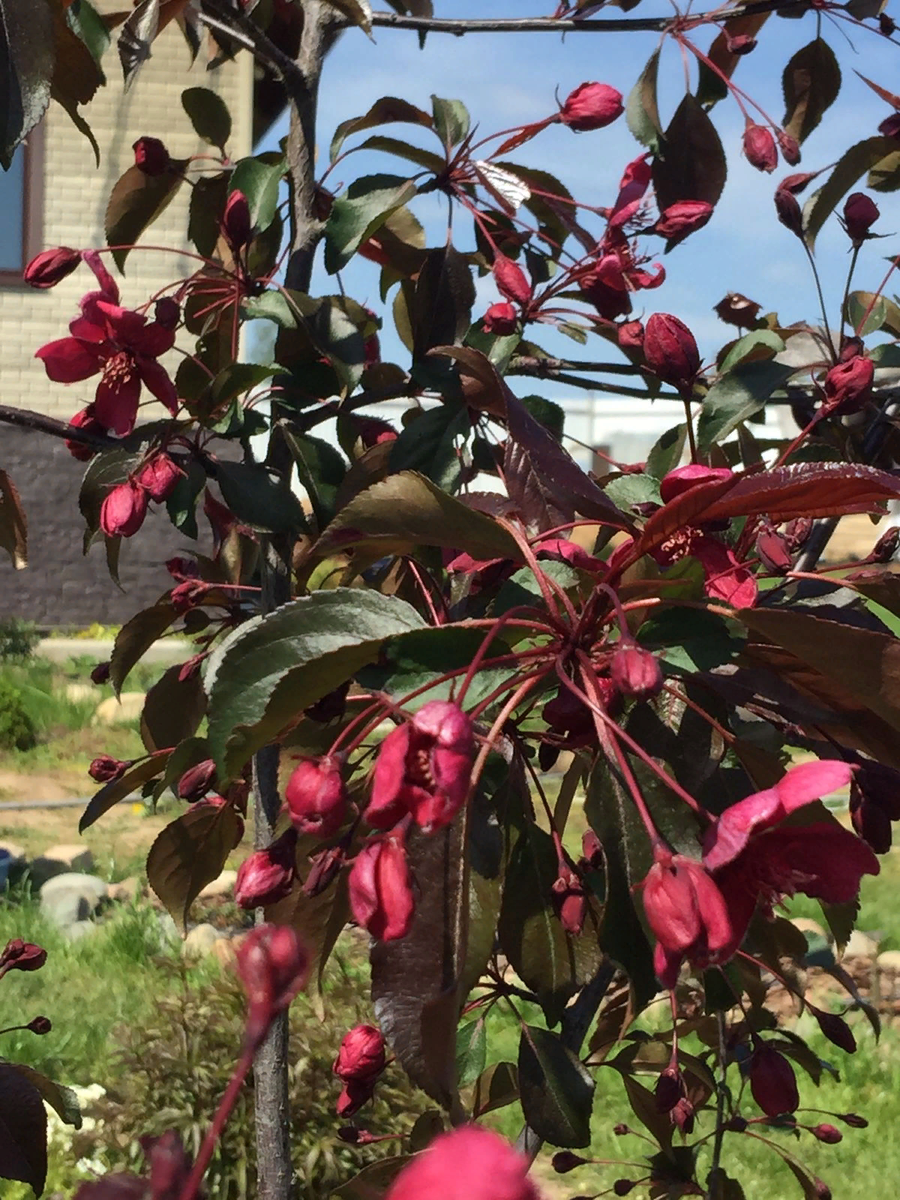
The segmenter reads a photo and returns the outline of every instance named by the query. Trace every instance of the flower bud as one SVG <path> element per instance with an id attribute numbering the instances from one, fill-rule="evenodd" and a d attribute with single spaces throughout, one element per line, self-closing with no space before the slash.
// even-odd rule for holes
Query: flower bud
<path id="1" fill-rule="evenodd" d="M 862 407 L 869 398 L 874 375 L 874 363 L 864 355 L 860 354 L 845 361 L 839 362 L 828 371 L 824 383 L 825 401 L 830 411 L 854 412 Z"/>
<path id="2" fill-rule="evenodd" d="M 670 1119 L 683 1135 L 689 1135 L 693 1132 L 696 1109 L 686 1096 L 679 1099 L 672 1109 L 669 1114 Z"/>
<path id="3" fill-rule="evenodd" d="M 216 767 L 213 759 L 206 759 L 185 770 L 179 779 L 176 790 L 177 797 L 192 802 L 199 800 L 216 784 Z"/>
<path id="4" fill-rule="evenodd" d="M 686 1095 L 686 1091 L 683 1077 L 676 1064 L 672 1064 L 660 1073 L 654 1091 L 657 1110 L 665 1113 L 671 1111 L 679 1101 Z"/>
<path id="5" fill-rule="evenodd" d="M 374 1096 L 374 1083 L 366 1081 L 354 1081 L 345 1082 L 336 1103 L 336 1114 L 343 1117 L 351 1117 Z"/>
<path id="6" fill-rule="evenodd" d="M 302 832 L 325 838 L 333 836 L 343 824 L 346 807 L 346 794 L 339 761 L 333 757 L 327 756 L 320 759 L 304 759 L 294 769 L 286 786 L 284 795 L 294 827 Z"/>
<path id="7" fill-rule="evenodd" d="M 45 1035 L 52 1031 L 52 1023 L 48 1017 L 41 1015 L 32 1019 L 26 1027 L 30 1031 L 38 1035 Z"/>
<path id="8" fill-rule="evenodd" d="M 778 154 L 775 140 L 770 130 L 763 126 L 748 121 L 743 136 L 743 149 L 748 162 L 757 169 L 769 173 L 775 170 L 778 163 Z"/>
<path id="9" fill-rule="evenodd" d="M 228 197 L 223 216 L 223 229 L 225 236 L 233 250 L 240 250 L 250 241 L 252 230 L 251 216 L 247 198 L 243 192 L 235 190 Z"/>
<path id="10" fill-rule="evenodd" d="M 614 1181 L 613 1188 L 614 1195 L 619 1196 L 626 1196 L 633 1190 L 636 1185 L 636 1181 L 633 1181 L 626 1178 L 619 1178 Z"/>
<path id="11" fill-rule="evenodd" d="M 253 1042 L 262 1037 L 276 1015 L 286 1008 L 307 982 L 311 959 L 294 927 L 263 924 L 252 929 L 240 944 L 236 956 L 236 969 L 249 1001 L 247 1031 L 248 1039 Z"/>
<path id="12" fill-rule="evenodd" d="M 310 868 L 302 888 L 304 894 L 311 897 L 321 894 L 331 883 L 343 869 L 345 865 L 345 853 L 343 847 L 339 846 L 328 847 L 311 857 Z"/>
<path id="13" fill-rule="evenodd" d="M 900 545 L 900 526 L 895 526 L 885 531 L 879 538 L 867 558 L 868 563 L 886 564 L 892 562 Z"/>
<path id="14" fill-rule="evenodd" d="M 478 1124 L 465 1124 L 448 1132 L 439 1134 L 422 1153 L 415 1155 L 390 1185 L 384 1200 L 539 1200 L 539 1193 L 529 1176 L 530 1159 L 520 1153 L 501 1136 Z"/>
<path id="15" fill-rule="evenodd" d="M 333 1073 L 345 1082 L 370 1082 L 382 1073 L 386 1064 L 385 1040 L 380 1030 L 371 1025 L 363 1024 L 355 1027 L 345 1034 L 333 1066 Z"/>
<path id="16" fill-rule="evenodd" d="M 591 1161 L 579 1156 L 570 1151 L 563 1150 L 556 1153 L 551 1160 L 552 1166 L 555 1172 L 560 1174 L 568 1172 Z"/>
<path id="17" fill-rule="evenodd" d="M 57 247 L 41 252 L 28 263 L 23 274 L 24 281 L 34 288 L 45 289 L 53 287 L 73 272 L 81 262 L 81 253 L 67 247 Z"/>
<path id="18" fill-rule="evenodd" d="M 660 491 L 662 501 L 665 505 L 693 487 L 716 481 L 730 479 L 733 475 L 731 468 L 717 468 L 707 467 L 700 464 L 689 464 L 683 467 L 676 468 L 666 474 L 661 482 Z"/>
<path id="19" fill-rule="evenodd" d="M 869 1124 L 868 1120 L 860 1115 L 852 1113 L 837 1114 L 841 1120 L 853 1128 L 867 1128 Z"/>
<path id="20" fill-rule="evenodd" d="M 588 131 L 605 127 L 617 119 L 624 110 L 622 93 L 610 86 L 596 82 L 584 82 L 567 97 L 559 113 L 559 120 L 572 129 L 579 132 Z"/>
<path id="21" fill-rule="evenodd" d="M 135 164 L 145 174 L 149 176 L 158 176 L 168 170 L 171 160 L 167 148 L 161 140 L 146 136 L 138 139 L 133 145 Z"/>
<path id="22" fill-rule="evenodd" d="M 244 909 L 251 909 L 276 903 L 290 893 L 295 876 L 295 860 L 297 833 L 295 829 L 291 828 L 267 848 L 256 851 L 243 862 L 238 870 L 234 891 L 234 897 L 237 904 Z"/>
<path id="23" fill-rule="evenodd" d="M 774 199 L 777 215 L 780 222 L 794 234 L 802 239 L 804 235 L 802 210 L 794 194 L 784 187 L 778 187 L 774 194 Z"/>
<path id="24" fill-rule="evenodd" d="M 141 1137 L 139 1141 L 149 1167 L 150 1194 L 153 1200 L 174 1200 L 182 1194 L 190 1174 L 192 1162 L 183 1145 L 181 1137 L 175 1130 L 170 1129 L 158 1137 Z M 130 1200 L 131 1192 L 122 1195 L 122 1200 Z"/>
<path id="25" fill-rule="evenodd" d="M 508 335 L 514 333 L 517 327 L 518 315 L 514 305 L 508 302 L 498 302 L 489 306 L 483 318 L 483 326 L 487 332 L 501 336 Z"/>
<path id="26" fill-rule="evenodd" d="M 47 951 L 38 945 L 17 939 L 10 940 L 0 955 L 0 969 L 15 969 L 31 971 L 40 969 L 45 963 L 47 956 Z"/>
<path id="27" fill-rule="evenodd" d="M 533 289 L 522 269 L 511 259 L 498 252 L 495 256 L 492 267 L 493 276 L 498 289 L 507 300 L 518 304 L 523 308 L 528 305 L 532 297 Z"/>
<path id="28" fill-rule="evenodd" d="M 694 200 L 685 200 L 677 202 L 665 209 L 654 227 L 654 232 L 668 239 L 675 238 L 681 239 L 701 228 L 708 222 L 713 212 L 713 206 L 707 202 Z"/>
<path id="29" fill-rule="evenodd" d="M 891 37 L 896 31 L 897 25 L 887 13 L 880 13 L 878 18 L 879 22 L 879 32 L 887 37 Z"/>
<path id="30" fill-rule="evenodd" d="M 96 418 L 94 405 L 90 405 L 75 414 L 69 421 L 69 426 L 100 436 L 106 434 L 106 429 Z M 97 449 L 86 443 L 73 439 L 65 439 L 65 445 L 71 456 L 78 461 L 88 461 L 97 453 Z"/>
<path id="31" fill-rule="evenodd" d="M 617 338 L 619 346 L 623 349 L 641 350 L 643 346 L 644 334 L 643 324 L 638 319 L 621 323 L 617 329 Z"/>
<path id="32" fill-rule="evenodd" d="M 860 192 L 855 192 L 849 196 L 844 205 L 842 224 L 854 247 L 859 247 L 870 236 L 869 231 L 871 227 L 879 217 L 879 209 L 871 198 Z"/>
<path id="33" fill-rule="evenodd" d="M 556 914 L 564 930 L 569 934 L 576 937 L 581 934 L 587 911 L 587 900 L 583 882 L 567 863 L 560 861 L 559 874 L 551 888 L 551 900 Z"/>
<path id="34" fill-rule="evenodd" d="M 148 498 L 146 490 L 133 480 L 128 481 L 112 488 L 102 502 L 100 516 L 100 526 L 104 534 L 111 537 L 119 536 L 128 537 L 132 536 L 140 529 L 147 512 Z"/>
<path id="35" fill-rule="evenodd" d="M 136 475 L 136 482 L 148 492 L 150 498 L 156 502 L 162 502 L 168 499 L 185 473 L 167 453 L 157 453 L 148 460 Z"/>
<path id="36" fill-rule="evenodd" d="M 855 1038 L 848 1024 L 837 1015 L 820 1010 L 810 1005 L 810 1010 L 817 1022 L 821 1031 L 828 1040 L 849 1054 L 855 1053 L 857 1047 Z"/>
<path id="37" fill-rule="evenodd" d="M 763 564 L 768 571 L 775 573 L 782 574 L 790 570 L 792 566 L 792 557 L 785 537 L 770 527 L 759 534 L 756 541 L 756 550 Z"/>
<path id="38" fill-rule="evenodd" d="M 162 297 L 155 302 L 154 312 L 156 323 L 164 329 L 169 330 L 176 328 L 180 319 L 181 311 L 180 305 L 170 297 Z"/>
<path id="39" fill-rule="evenodd" d="M 695 340 L 690 330 L 676 317 L 665 313 L 651 315 L 646 323 L 643 346 L 644 354 L 649 369 L 661 379 L 671 384 L 684 394 L 690 394 L 693 382 L 700 370 L 700 357 Z"/>
<path id="40" fill-rule="evenodd" d="M 885 136 L 900 138 L 900 112 L 894 112 L 882 121 L 878 127 L 879 133 Z"/>
<path id="41" fill-rule="evenodd" d="M 657 659 L 652 653 L 634 644 L 620 646 L 614 653 L 610 663 L 610 677 L 617 690 L 623 695 L 640 700 L 650 699 L 661 691 L 663 684 L 662 672 Z"/>
<path id="42" fill-rule="evenodd" d="M 737 34 L 737 35 L 726 37 L 726 47 L 729 53 L 739 56 L 742 56 L 750 53 L 756 48 L 757 39 L 748 34 Z"/>
<path id="43" fill-rule="evenodd" d="M 787 1058 L 769 1045 L 761 1044 L 754 1050 L 748 1070 L 751 1092 L 755 1101 L 767 1116 L 774 1117 L 795 1111 L 799 1104 L 799 1095 L 794 1070 Z"/>
<path id="44" fill-rule="evenodd" d="M 99 663 L 94 667 L 90 674 L 91 682 L 97 685 L 102 685 L 108 681 L 110 673 L 110 664 L 108 661 Z"/>
<path id="45" fill-rule="evenodd" d="M 843 1140 L 843 1135 L 837 1128 L 829 1124 L 823 1123 L 809 1129 L 810 1131 L 817 1140 L 826 1144 L 836 1144 Z"/>
<path id="46" fill-rule="evenodd" d="M 813 519 L 808 517 L 799 517 L 790 522 L 785 526 L 784 533 L 786 544 L 791 553 L 795 553 L 805 545 L 813 529 Z"/>
<path id="47" fill-rule="evenodd" d="M 783 158 L 787 164 L 793 166 L 798 164 L 801 159 L 801 154 L 799 141 L 782 130 L 777 132 L 777 139 Z"/>
<path id="48" fill-rule="evenodd" d="M 103 784 L 120 779 L 128 767 L 132 765 L 130 761 L 119 760 L 107 755 L 100 755 L 91 762 L 88 773 L 94 781 Z"/>
<path id="49" fill-rule="evenodd" d="M 354 919 L 378 941 L 389 941 L 404 937 L 411 925 L 414 909 L 414 903 L 404 848 L 396 839 L 390 838 L 367 843 L 354 859 L 348 883 L 350 906 Z"/>
<path id="50" fill-rule="evenodd" d="M 815 1178 L 813 1182 L 814 1189 L 817 1200 L 833 1200 L 831 1188 L 820 1178 Z"/>

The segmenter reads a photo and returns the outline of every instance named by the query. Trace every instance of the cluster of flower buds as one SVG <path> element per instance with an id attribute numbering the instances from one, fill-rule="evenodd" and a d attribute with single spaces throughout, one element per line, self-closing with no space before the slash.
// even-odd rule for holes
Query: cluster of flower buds
<path id="1" fill-rule="evenodd" d="M 343 1037 L 332 1071 L 342 1082 L 343 1086 L 337 1104 L 337 1114 L 346 1117 L 351 1116 L 373 1097 L 376 1082 L 386 1066 L 385 1039 L 375 1026 L 364 1024 L 353 1028 Z"/>
<path id="2" fill-rule="evenodd" d="M 263 924 L 250 931 L 240 944 L 236 957 L 236 969 L 248 999 L 246 1037 L 248 1045 L 257 1045 L 268 1029 L 273 1019 L 288 1007 L 307 982 L 310 968 L 310 957 L 297 932 L 292 927 Z"/>
<path id="3" fill-rule="evenodd" d="M 162 502 L 169 498 L 185 473 L 167 453 L 160 452 L 155 454 L 129 479 L 111 489 L 102 502 L 100 516 L 100 527 L 107 536 L 132 537 L 140 528 L 147 514 L 149 501 Z"/>

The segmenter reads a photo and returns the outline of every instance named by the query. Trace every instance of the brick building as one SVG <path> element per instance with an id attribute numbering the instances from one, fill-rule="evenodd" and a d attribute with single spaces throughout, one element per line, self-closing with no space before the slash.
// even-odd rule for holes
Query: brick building
<path id="1" fill-rule="evenodd" d="M 229 150 L 234 160 L 249 153 L 252 141 L 253 64 L 248 55 L 207 72 L 203 53 L 189 70 L 190 54 L 181 32 L 173 24 L 155 41 L 152 55 L 127 93 L 113 42 L 103 63 L 108 83 L 82 112 L 96 136 L 103 157 L 98 168 L 90 144 L 55 102 L 0 184 L 0 202 L 4 215 L 0 233 L 0 390 L 3 403 L 66 419 L 92 400 L 96 379 L 67 386 L 49 382 L 35 351 L 46 342 L 65 336 L 83 293 L 91 289 L 92 277 L 84 266 L 52 290 L 35 291 L 21 284 L 21 266 L 43 247 L 102 245 L 106 203 L 113 184 L 133 161 L 132 143 L 142 134 L 162 138 L 175 158 L 210 151 L 196 136 L 179 100 L 185 87 L 204 86 L 219 92 L 231 111 L 233 127 Z M 0 466 L 10 474 L 22 498 L 29 524 L 29 566 L 17 573 L 4 556 L 0 562 L 0 617 L 22 617 L 43 625 L 117 623 L 131 615 L 141 600 L 152 601 L 168 584 L 161 558 L 186 543 L 161 513 L 152 515 L 138 538 L 123 546 L 121 567 L 122 593 L 108 577 L 101 545 L 82 556 L 82 525 L 75 500 L 84 466 L 72 459 L 59 439 L 0 425 Z M 123 304 L 137 307 L 162 286 L 190 270 L 187 258 L 135 250 L 127 261 L 125 278 L 119 277 Z M 183 187 L 144 241 L 175 247 L 185 246 L 189 190 Z M 100 0 L 100 10 L 122 10 L 121 0 Z"/>

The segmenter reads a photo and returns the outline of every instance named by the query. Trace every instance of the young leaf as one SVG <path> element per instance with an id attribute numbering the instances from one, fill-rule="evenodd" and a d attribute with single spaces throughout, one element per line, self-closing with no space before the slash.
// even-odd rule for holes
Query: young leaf
<path id="1" fill-rule="evenodd" d="M 626 120 L 629 130 L 639 142 L 653 152 L 658 151 L 662 130 L 657 103 L 657 77 L 660 52 L 658 48 L 651 55 L 629 95 L 626 107 Z"/>
<path id="2" fill-rule="evenodd" d="M 448 151 L 460 143 L 467 137 L 470 127 L 470 116 L 464 104 L 457 100 L 444 100 L 432 94 L 432 105 L 434 129 Z"/>
<path id="3" fill-rule="evenodd" d="M 336 159 L 346 138 L 354 133 L 384 124 L 402 122 L 415 124 L 428 128 L 433 128 L 433 118 L 425 111 L 400 98 L 389 96 L 377 100 L 365 115 L 344 121 L 337 127 L 330 146 L 330 157 L 332 162 Z"/>
<path id="4" fill-rule="evenodd" d="M 396 176 L 378 174 L 362 177 L 354 181 L 344 194 L 335 199 L 327 222 L 325 234 L 325 264 L 328 272 L 334 274 L 346 265 L 364 242 L 398 209 L 408 203 L 416 193 L 416 186 L 411 180 Z"/>
<path id="5" fill-rule="evenodd" d="M 230 803 L 214 804 L 200 801 L 163 829 L 151 846 L 146 865 L 148 882 L 173 919 L 178 929 L 184 933 L 190 906 L 203 888 L 221 874 L 228 856 L 240 840 L 241 828 L 235 808 Z"/>
<path id="6" fill-rule="evenodd" d="M 785 68 L 782 82 L 786 109 L 783 123 L 784 131 L 802 143 L 819 124 L 824 113 L 836 99 L 841 85 L 841 71 L 831 48 L 822 38 L 818 37 L 795 53 Z"/>
<path id="7" fill-rule="evenodd" d="M 739 363 L 721 377 L 712 387 L 704 398 L 697 425 L 697 446 L 705 453 L 715 444 L 727 438 L 740 424 L 764 408 L 767 400 L 782 385 L 793 372 L 795 368 L 769 360 Z"/>
<path id="8" fill-rule="evenodd" d="M 193 87 L 184 90 L 181 96 L 182 104 L 196 132 L 200 138 L 223 151 L 230 135 L 232 126 L 231 117 L 226 104 L 219 94 L 205 87 Z"/>
<path id="9" fill-rule="evenodd" d="M 575 1055 L 564 1045 L 558 1035 L 536 1026 L 526 1026 L 522 1029 L 518 1059 L 518 1081 L 523 1114 L 527 1123 L 538 1137 L 554 1146 L 577 1149 L 589 1146 L 591 1138 L 590 1121 L 593 1101 L 594 1081 Z"/>
<path id="10" fill-rule="evenodd" d="M 184 162 L 172 160 L 168 168 L 160 175 L 149 175 L 136 165 L 129 167 L 112 188 L 105 216 L 105 235 L 108 246 L 120 247 L 111 253 L 117 265 L 122 272 L 132 245 L 141 235 L 168 207 L 184 180 Z"/>
<path id="11" fill-rule="evenodd" d="M 424 627 L 421 619 L 412 607 L 399 599 L 368 591 L 341 588 L 314 594 L 284 605 L 273 613 L 247 621 L 224 640 L 211 657 L 205 681 L 209 698 L 208 741 L 222 781 L 229 780 L 257 748 L 267 743 L 299 713 L 346 680 L 377 655 L 384 639 Z"/>

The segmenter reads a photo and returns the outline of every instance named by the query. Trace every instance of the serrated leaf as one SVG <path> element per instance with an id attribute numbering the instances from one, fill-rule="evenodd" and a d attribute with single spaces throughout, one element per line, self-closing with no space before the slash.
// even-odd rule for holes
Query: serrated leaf
<path id="1" fill-rule="evenodd" d="M 16 148 L 41 119 L 49 104 L 54 58 L 54 31 L 53 8 L 49 0 L 36 0 L 24 3 L 4 4 L 0 26 L 0 68 L 2 72 L 4 101 L 0 113 L 0 162 L 4 170 L 8 170 Z"/>
<path id="2" fill-rule="evenodd" d="M 458 145 L 467 137 L 470 127 L 470 116 L 462 101 L 442 99 L 433 94 L 431 97 L 434 127 L 436 133 L 448 150 Z"/>
<path id="3" fill-rule="evenodd" d="M 198 136 L 210 144 L 224 151 L 225 146 L 231 134 L 232 125 L 231 118 L 227 105 L 218 93 L 203 87 L 194 87 L 182 90 L 181 98 L 182 104 Z"/>
<path id="4" fill-rule="evenodd" d="M 336 159 L 347 137 L 357 132 L 385 124 L 399 122 L 415 124 L 428 128 L 433 128 L 433 118 L 425 111 L 400 98 L 390 96 L 381 98 L 374 103 L 367 113 L 359 117 L 346 120 L 337 127 L 330 146 L 330 156 L 332 162 Z"/>
<path id="5" fill-rule="evenodd" d="M 347 679 L 376 656 L 385 639 L 423 627 L 423 621 L 411 606 L 400 600 L 370 591 L 341 588 L 298 599 L 267 615 L 251 619 L 229 636 L 210 657 L 206 680 L 209 703 L 208 739 L 222 781 L 232 778 L 255 750 L 269 742 L 292 718 Z"/>
<path id="6" fill-rule="evenodd" d="M 862 176 L 896 148 L 896 141 L 889 137 L 878 136 L 863 140 L 848 149 L 839 159 L 827 181 L 804 206 L 804 223 L 808 244 L 813 247 L 817 236 L 827 219 L 844 196 Z"/>
<path id="7" fill-rule="evenodd" d="M 660 52 L 658 48 L 651 55 L 629 95 L 626 106 L 626 120 L 629 130 L 639 142 L 653 152 L 657 151 L 662 133 L 662 128 L 659 116 L 657 97 L 657 78 Z"/>
<path id="8" fill-rule="evenodd" d="M 697 424 L 697 443 L 702 452 L 708 451 L 712 446 L 728 437 L 742 421 L 747 420 L 765 407 L 766 402 L 777 389 L 782 386 L 793 372 L 795 368 L 769 360 L 758 360 L 749 362 L 740 362 L 717 381 L 704 397 Z"/>
<path id="9" fill-rule="evenodd" d="M 537 1136 L 554 1146 L 576 1149 L 589 1146 L 591 1138 L 590 1122 L 595 1082 L 576 1056 L 562 1042 L 558 1035 L 535 1026 L 525 1026 L 522 1031 L 518 1060 L 518 1081 L 523 1114 L 527 1123 Z"/>
<path id="10" fill-rule="evenodd" d="M 230 803 L 214 804 L 200 801 L 162 830 L 151 846 L 146 865 L 148 883 L 171 916 L 180 932 L 184 932 L 190 906 L 205 886 L 219 877 L 231 852 L 237 844 L 242 832 L 238 816 Z"/>
<path id="11" fill-rule="evenodd" d="M 802 143 L 819 124 L 824 113 L 836 100 L 841 84 L 841 72 L 833 51 L 822 38 L 817 37 L 793 55 L 784 70 L 782 82 L 785 104 L 784 131 Z"/>
<path id="12" fill-rule="evenodd" d="M 345 193 L 335 199 L 327 222 L 325 234 L 325 264 L 328 272 L 334 274 L 346 265 L 364 242 L 383 225 L 390 215 L 408 203 L 416 193 L 416 184 L 411 180 L 384 174 L 360 177 L 352 183 Z"/>
<path id="13" fill-rule="evenodd" d="M 258 232 L 266 230 L 272 223 L 275 217 L 279 198 L 279 190 L 285 170 L 284 159 L 280 154 L 268 154 L 241 159 L 236 165 L 230 179 L 229 194 L 238 191 L 242 192 L 248 201 L 252 227 Z"/>
<path id="14" fill-rule="evenodd" d="M 109 679 L 118 696 L 128 674 L 145 653 L 177 619 L 176 611 L 169 600 L 163 599 L 154 605 L 137 613 L 126 622 L 116 635 L 110 660 Z"/>
<path id="15" fill-rule="evenodd" d="M 142 785 L 163 772 L 165 765 L 164 756 L 146 758 L 124 774 L 119 779 L 106 784 L 90 799 L 79 822 L 78 830 L 81 835 L 104 814 L 122 800 L 139 790 Z"/>
<path id="16" fill-rule="evenodd" d="M 141 235 L 166 209 L 183 183 L 183 163 L 173 160 L 169 167 L 160 175 L 149 175 L 136 165 L 129 167 L 115 184 L 110 195 L 105 217 L 105 233 L 107 244 L 114 248 L 112 255 L 119 269 L 123 271 L 131 246 Z"/>
<path id="17" fill-rule="evenodd" d="M 709 116 L 691 94 L 686 94 L 680 103 L 665 132 L 653 161 L 653 180 L 658 206 L 661 211 L 679 201 L 700 200 L 715 206 L 723 190 L 727 172 L 725 156 L 719 136 Z"/>

